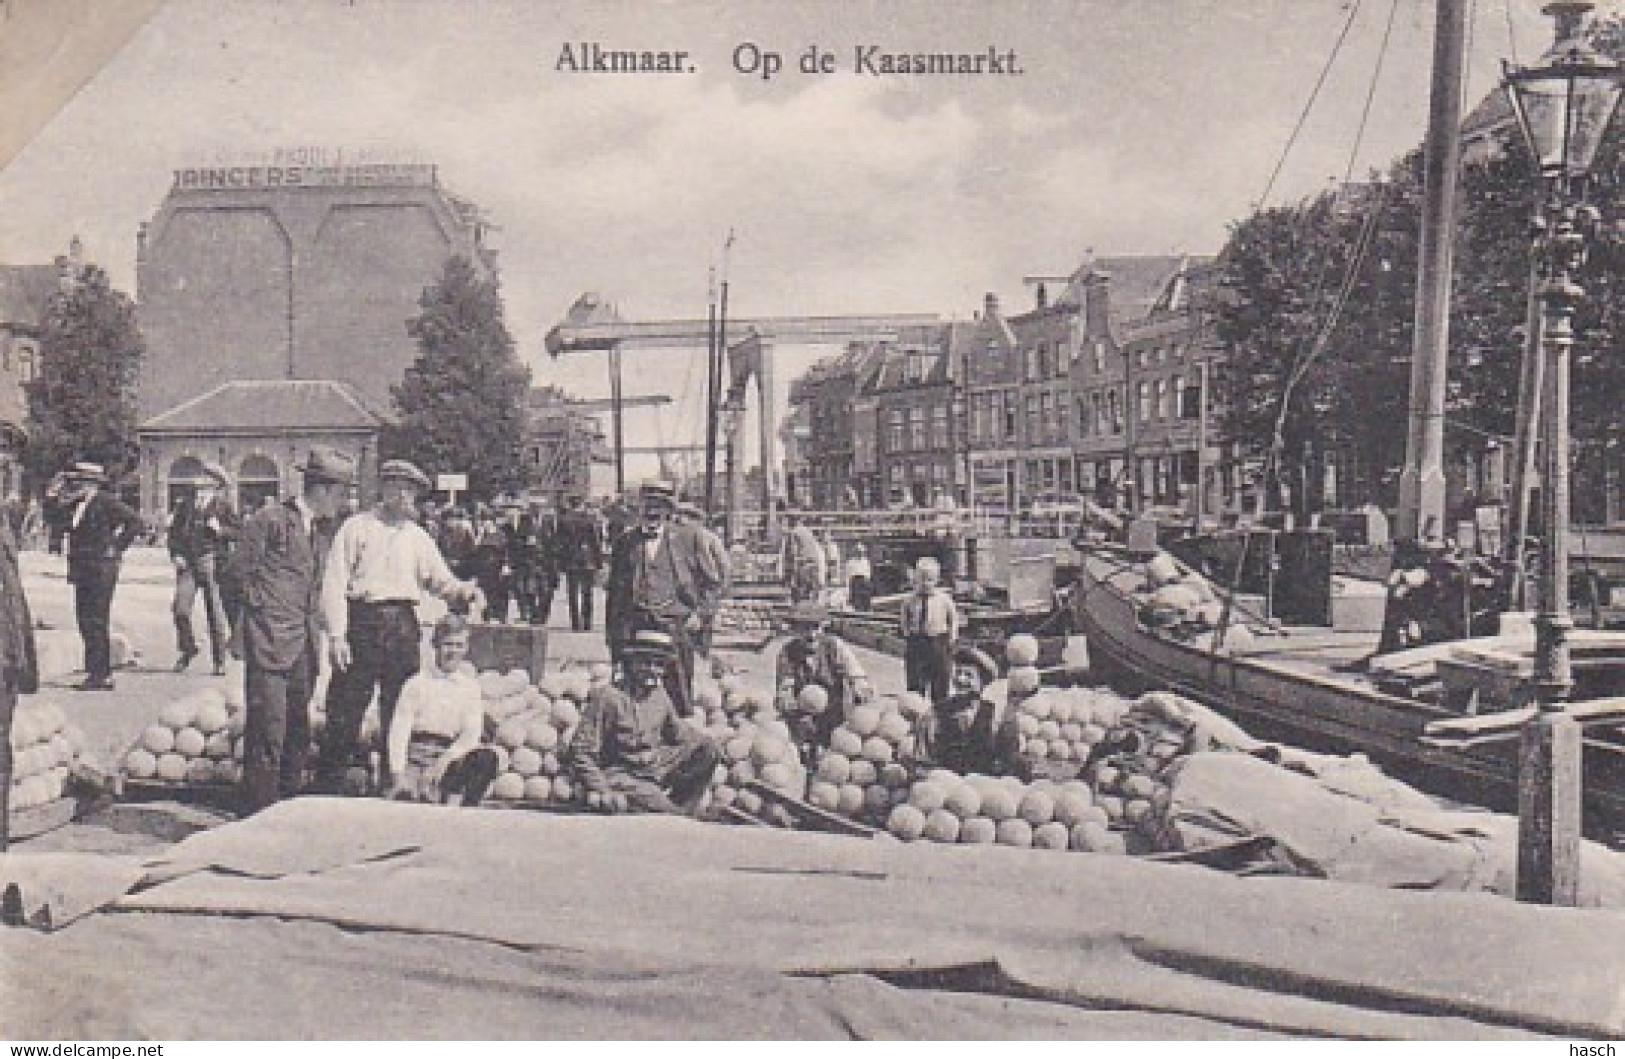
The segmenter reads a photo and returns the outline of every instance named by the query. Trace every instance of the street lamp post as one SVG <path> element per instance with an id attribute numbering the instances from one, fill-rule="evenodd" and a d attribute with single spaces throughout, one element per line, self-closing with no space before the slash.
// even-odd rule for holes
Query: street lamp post
<path id="1" fill-rule="evenodd" d="M 1569 451 L 1569 367 L 1574 311 L 1584 292 L 1574 280 L 1585 259 L 1587 230 L 1596 220 L 1596 210 L 1583 204 L 1588 176 L 1621 95 L 1618 64 L 1590 49 L 1584 39 L 1589 0 L 1556 0 L 1543 10 L 1556 19 L 1556 42 L 1536 67 L 1506 69 L 1504 81 L 1510 105 L 1541 171 L 1548 198 L 1536 231 L 1536 256 L 1540 266 L 1540 334 L 1544 371 L 1540 406 L 1543 484 L 1533 682 L 1538 711 L 1521 733 L 1517 894 L 1522 901 L 1564 905 L 1577 903 L 1582 800 L 1580 723 L 1564 708 L 1573 684 L 1567 640 L 1573 626 L 1568 591 Z"/>

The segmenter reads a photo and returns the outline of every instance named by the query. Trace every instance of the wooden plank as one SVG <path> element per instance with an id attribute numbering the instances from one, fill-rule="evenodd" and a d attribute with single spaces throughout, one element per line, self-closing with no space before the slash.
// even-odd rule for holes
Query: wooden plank
<path id="1" fill-rule="evenodd" d="M 1539 712 L 1535 705 L 1493 713 L 1432 721 L 1425 726 L 1422 742 L 1434 746 L 1471 746 L 1516 739 L 1521 731 Z M 1625 698 L 1614 697 L 1570 704 L 1562 711 L 1583 727 L 1625 724 Z"/>
<path id="2" fill-rule="evenodd" d="M 744 787 L 760 796 L 764 803 L 779 805 L 788 811 L 795 822 L 797 830 L 806 830 L 860 837 L 873 837 L 881 832 L 876 829 L 812 805 L 769 786 L 758 780 L 753 780 Z"/>
<path id="3" fill-rule="evenodd" d="M 8 833 L 11 841 L 21 841 L 37 837 L 58 829 L 73 821 L 79 814 L 81 807 L 79 799 L 72 797 L 63 797 L 30 808 L 11 811 L 8 824 Z"/>

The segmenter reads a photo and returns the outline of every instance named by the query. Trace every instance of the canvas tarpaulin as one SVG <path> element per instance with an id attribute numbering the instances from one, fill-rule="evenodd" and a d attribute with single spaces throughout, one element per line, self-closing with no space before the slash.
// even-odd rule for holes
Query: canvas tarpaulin
<path id="1" fill-rule="evenodd" d="M 143 923 L 193 923 L 201 914 L 248 918 L 244 931 L 290 920 L 341 927 L 347 938 L 384 931 L 650 972 L 686 970 L 703 981 L 760 983 L 777 997 L 752 1017 L 771 1019 L 786 980 L 871 983 L 845 992 L 817 990 L 819 1019 L 838 1009 L 851 1026 L 918 993 L 939 1002 L 943 991 L 1046 1002 L 1046 1010 L 1082 1008 L 1149 1012 L 1236 1028 L 1311 1034 L 1449 1038 L 1541 1031 L 1573 1035 L 1615 1035 L 1625 1029 L 1619 956 L 1625 949 L 1625 922 L 1612 914 L 1533 908 L 1482 895 L 1396 892 L 1295 879 L 1239 879 L 1193 867 L 1145 863 L 1119 857 L 872 841 L 646 818 L 605 819 L 306 798 L 185 841 L 154 867 L 148 882 L 115 905 Z M 103 914 L 34 945 L 67 944 L 131 917 Z M 984 1035 L 1018 1035 L 1024 1023 L 993 1020 Z M 705 1022 L 676 1017 L 669 1034 L 682 1037 Z M 178 1005 L 170 989 L 158 1004 Z M 257 978 L 280 973 L 260 965 Z"/>

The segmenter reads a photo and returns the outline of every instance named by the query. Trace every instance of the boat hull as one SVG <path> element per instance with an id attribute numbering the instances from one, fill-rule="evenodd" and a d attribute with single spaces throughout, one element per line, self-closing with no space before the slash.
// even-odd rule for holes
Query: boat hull
<path id="1" fill-rule="evenodd" d="M 1086 555 L 1074 599 L 1074 622 L 1087 638 L 1092 670 L 1123 691 L 1172 690 L 1210 706 L 1260 738 L 1284 742 L 1327 753 L 1363 753 L 1393 775 L 1437 795 L 1506 812 L 1517 811 L 1517 742 L 1461 750 L 1432 748 L 1420 742 L 1424 727 L 1432 721 L 1460 715 L 1441 706 L 1388 694 L 1353 677 L 1305 673 L 1255 658 L 1221 655 L 1158 635 L 1139 623 L 1131 587 L 1142 575 L 1116 556 Z M 1587 832 L 1609 841 L 1625 830 L 1625 750 L 1590 737 L 1584 751 Z"/>

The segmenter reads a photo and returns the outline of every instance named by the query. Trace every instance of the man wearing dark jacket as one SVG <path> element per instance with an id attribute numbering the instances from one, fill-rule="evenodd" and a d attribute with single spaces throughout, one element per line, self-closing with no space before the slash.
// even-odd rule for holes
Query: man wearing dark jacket
<path id="1" fill-rule="evenodd" d="M 619 662 L 625 646 L 637 631 L 653 629 L 666 633 L 675 643 L 675 661 L 667 675 L 666 690 L 681 717 L 693 713 L 691 691 L 696 642 L 710 626 L 728 584 L 728 573 L 697 528 L 674 523 L 675 489 L 667 483 L 650 483 L 641 488 L 643 523 L 627 530 L 615 543 L 607 581 L 606 638 L 612 658 Z"/>
<path id="2" fill-rule="evenodd" d="M 62 495 L 68 538 L 68 581 L 74 585 L 76 621 L 84 644 L 86 677 L 76 690 L 112 690 L 111 607 L 119 576 L 122 556 L 142 528 L 138 514 L 103 488 L 106 476 L 101 465 L 78 462 L 69 473 L 69 482 Z"/>
<path id="3" fill-rule="evenodd" d="M 593 590 L 598 570 L 602 567 L 604 550 L 602 528 L 596 515 L 585 507 L 580 493 L 572 493 L 567 500 L 568 507 L 561 518 L 558 533 L 558 557 L 564 576 L 572 631 L 591 631 L 593 623 Z"/>
<path id="4" fill-rule="evenodd" d="M 304 478 L 302 494 L 261 508 L 246 522 L 229 567 L 242 592 L 241 639 L 246 664 L 243 799 L 246 812 L 255 812 L 297 792 L 302 784 L 309 747 L 309 704 L 319 664 L 320 593 L 333 520 L 355 479 L 355 463 L 347 454 L 318 446 L 300 469 Z"/>
<path id="5" fill-rule="evenodd" d="M 9 525 L 0 520 L 0 854 L 6 850 L 9 838 L 9 798 L 13 766 L 10 733 L 19 694 L 33 694 L 38 688 L 38 673 L 33 625 L 18 566 L 18 547 Z"/>
<path id="6" fill-rule="evenodd" d="M 229 555 L 230 543 L 237 531 L 237 516 L 221 492 L 229 485 L 229 475 L 217 462 L 204 464 L 204 478 L 197 483 L 195 494 L 183 498 L 174 512 L 168 531 L 168 547 L 176 572 L 176 589 L 171 608 L 177 635 L 178 658 L 174 670 L 183 673 L 200 651 L 193 628 L 193 614 L 197 597 L 201 592 L 208 627 L 214 674 L 221 675 L 225 672 L 227 645 L 231 632 L 220 576 Z"/>

